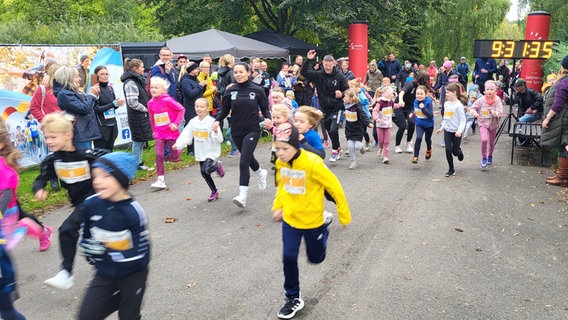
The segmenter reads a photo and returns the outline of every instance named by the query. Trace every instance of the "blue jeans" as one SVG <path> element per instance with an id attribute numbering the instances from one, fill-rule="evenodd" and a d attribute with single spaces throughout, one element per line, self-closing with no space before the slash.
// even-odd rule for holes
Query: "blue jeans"
<path id="1" fill-rule="evenodd" d="M 536 114 L 525 114 L 521 117 L 519 118 L 519 122 L 524 123 L 531 123 L 533 122 L 541 119 L 542 115 L 538 113 L 534 113 Z"/>
<path id="2" fill-rule="evenodd" d="M 74 142 L 76 148 L 82 150 L 87 150 L 92 148 L 92 141 L 86 141 L 84 142 Z"/>
<path id="3" fill-rule="evenodd" d="M 146 143 L 147 142 L 140 142 L 132 141 L 132 152 L 138 159 L 138 163 L 141 164 L 142 164 L 142 155 L 143 149 Z"/>
<path id="4" fill-rule="evenodd" d="M 282 226 L 283 255 L 284 285 L 287 298 L 299 298 L 300 294 L 298 261 L 299 250 L 302 237 L 305 241 L 307 254 L 309 262 L 316 264 L 323 262 L 325 258 L 327 241 L 329 234 L 328 225 L 324 224 L 321 227 L 313 229 L 297 229 L 289 225 L 283 221 Z"/>

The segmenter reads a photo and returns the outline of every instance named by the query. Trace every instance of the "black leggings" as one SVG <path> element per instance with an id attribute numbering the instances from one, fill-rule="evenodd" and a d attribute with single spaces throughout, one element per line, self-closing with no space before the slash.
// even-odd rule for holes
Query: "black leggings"
<path id="1" fill-rule="evenodd" d="M 80 235 L 79 231 L 84 220 L 84 212 L 78 207 L 83 204 L 78 204 L 74 209 L 72 213 L 67 217 L 59 228 L 59 238 L 61 255 L 63 256 L 62 268 L 67 270 L 71 275 L 72 271 L 77 247 L 77 242 Z"/>
<path id="2" fill-rule="evenodd" d="M 236 136 L 232 134 L 231 135 L 236 146 L 240 153 L 240 160 L 239 167 L 240 173 L 239 182 L 239 186 L 248 186 L 249 184 L 250 176 L 249 167 L 255 172 L 260 169 L 260 165 L 254 157 L 254 152 L 260 136 L 260 132 L 251 132 L 243 136 Z"/>
<path id="3" fill-rule="evenodd" d="M 414 157 L 418 157 L 420 151 L 422 140 L 423 135 L 425 134 L 425 139 L 427 147 L 427 150 L 430 150 L 432 146 L 432 136 L 434 128 L 434 127 L 425 128 L 421 126 L 417 125 L 416 128 L 416 136 L 414 150 Z"/>
<path id="4" fill-rule="evenodd" d="M 332 144 L 332 149 L 337 151 L 340 147 L 339 134 L 338 130 L 339 128 L 339 123 L 341 118 L 342 112 L 340 111 L 336 111 L 326 115 L 324 120 L 324 124 L 327 131 Z"/>
<path id="5" fill-rule="evenodd" d="M 460 146 L 461 144 L 461 137 L 456 137 L 454 132 L 449 132 L 444 130 L 444 137 L 446 157 L 449 167 L 450 171 L 454 170 L 453 156 L 458 156 L 463 153 Z"/>
<path id="6" fill-rule="evenodd" d="M 396 134 L 396 140 L 395 146 L 399 146 L 402 140 L 405 131 L 407 128 L 407 142 L 410 142 L 414 133 L 415 127 L 415 122 L 413 117 L 411 118 L 408 117 L 412 110 L 404 110 L 404 108 L 398 108 L 394 110 L 396 118 L 396 125 L 398 126 L 398 130 Z M 407 124 L 408 121 L 408 126 Z"/>
<path id="7" fill-rule="evenodd" d="M 208 174 L 205 169 L 205 161 L 200 161 L 199 164 L 200 164 L 200 168 L 201 174 L 204 179 L 211 190 L 213 192 L 217 191 L 216 185 L 215 184 L 211 176 L 211 174 Z"/>

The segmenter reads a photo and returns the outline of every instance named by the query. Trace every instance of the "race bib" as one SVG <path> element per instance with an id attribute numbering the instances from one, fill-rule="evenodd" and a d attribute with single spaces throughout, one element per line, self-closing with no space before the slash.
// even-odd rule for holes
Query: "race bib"
<path id="1" fill-rule="evenodd" d="M 452 110 L 445 110 L 444 115 L 444 117 L 442 118 L 449 120 L 453 118 L 454 116 L 454 111 Z"/>
<path id="2" fill-rule="evenodd" d="M 302 170 L 296 170 L 285 168 L 280 169 L 280 175 L 283 188 L 290 194 L 297 194 L 304 195 L 306 192 L 306 172 Z"/>
<path id="3" fill-rule="evenodd" d="M 54 164 L 55 171 L 60 180 L 61 180 L 68 184 L 71 184 L 91 179 L 90 166 L 87 160 L 82 161 L 74 162 L 66 162 L 56 161 Z"/>
<path id="4" fill-rule="evenodd" d="M 199 141 L 205 141 L 209 139 L 209 131 L 205 129 L 195 129 L 194 131 L 193 129 L 193 134 L 194 140 Z"/>
<path id="5" fill-rule="evenodd" d="M 423 119 L 427 119 L 427 116 L 423 113 L 421 109 L 415 109 L 415 114 L 417 118 Z"/>
<path id="6" fill-rule="evenodd" d="M 116 113 L 115 109 L 111 109 L 104 111 L 104 117 L 105 119 L 109 119 L 116 118 Z"/>
<path id="7" fill-rule="evenodd" d="M 392 117 L 393 112 L 393 108 L 391 107 L 386 107 L 382 109 L 382 115 L 385 116 Z"/>
<path id="8" fill-rule="evenodd" d="M 352 122 L 356 122 L 357 120 L 357 113 L 355 112 L 349 111 L 345 111 L 345 117 L 346 121 Z"/>
<path id="9" fill-rule="evenodd" d="M 130 230 L 114 231 L 105 230 L 97 227 L 91 227 L 90 230 L 92 237 L 97 240 L 102 242 L 108 249 L 119 251 L 123 251 L 131 249 L 133 246 L 132 234 Z"/>
<path id="10" fill-rule="evenodd" d="M 491 118 L 490 109 L 488 108 L 481 108 L 481 114 L 482 118 Z"/>
<path id="11" fill-rule="evenodd" d="M 171 124 L 169 116 L 167 112 L 163 112 L 163 113 L 154 114 L 154 121 L 156 126 L 163 126 Z"/>

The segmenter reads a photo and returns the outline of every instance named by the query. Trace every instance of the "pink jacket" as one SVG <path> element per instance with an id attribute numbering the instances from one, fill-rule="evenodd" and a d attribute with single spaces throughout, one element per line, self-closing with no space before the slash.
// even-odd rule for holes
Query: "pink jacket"
<path id="1" fill-rule="evenodd" d="M 470 109 L 470 114 L 475 117 L 477 117 L 477 122 L 480 126 L 485 127 L 491 130 L 497 129 L 500 124 L 500 118 L 502 114 L 503 110 L 501 99 L 497 95 L 495 98 L 495 102 L 491 105 L 486 101 L 485 96 L 478 99 Z"/>
<path id="2" fill-rule="evenodd" d="M 185 111 L 184 107 L 173 98 L 166 93 L 156 98 L 152 98 L 148 103 L 148 108 L 150 120 L 151 121 L 154 133 L 154 139 L 175 140 L 179 137 L 180 133 L 179 129 L 172 130 L 170 127 L 171 122 L 178 127 L 184 119 L 184 115 Z"/>

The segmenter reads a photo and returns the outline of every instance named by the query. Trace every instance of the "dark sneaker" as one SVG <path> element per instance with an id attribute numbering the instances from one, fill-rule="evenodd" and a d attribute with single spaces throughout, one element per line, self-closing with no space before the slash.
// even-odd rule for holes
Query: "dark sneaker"
<path id="1" fill-rule="evenodd" d="M 493 156 L 488 156 L 487 161 L 487 165 L 492 165 L 493 164 L 492 157 Z"/>
<path id="2" fill-rule="evenodd" d="M 277 316 L 281 319 L 290 319 L 294 317 L 297 311 L 301 310 L 304 306 L 304 301 L 300 298 L 287 298 L 285 303 L 284 305 L 279 312 Z"/>
<path id="3" fill-rule="evenodd" d="M 432 148 L 426 150 L 425 159 L 428 160 L 431 158 L 432 154 Z"/>
<path id="4" fill-rule="evenodd" d="M 450 171 L 446 172 L 445 177 L 448 177 L 455 176 L 455 170 L 448 170 Z"/>
<path id="5" fill-rule="evenodd" d="M 464 155 L 461 149 L 460 148 L 460 152 L 457 157 L 459 161 L 463 161 L 464 159 Z"/>

